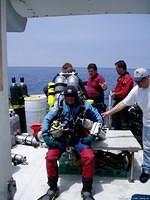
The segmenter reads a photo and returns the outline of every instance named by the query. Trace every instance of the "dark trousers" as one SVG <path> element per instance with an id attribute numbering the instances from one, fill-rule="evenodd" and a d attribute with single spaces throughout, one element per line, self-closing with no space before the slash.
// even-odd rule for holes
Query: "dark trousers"
<path id="1" fill-rule="evenodd" d="M 104 102 L 104 96 L 99 96 L 95 97 L 89 97 L 94 100 L 94 103 L 93 105 L 96 109 L 97 107 L 98 112 L 101 113 L 106 111 L 106 107 L 107 107 Z"/>
<path id="2" fill-rule="evenodd" d="M 112 115 L 112 127 L 116 130 L 128 130 L 129 128 L 129 116 L 128 107 L 127 107 L 122 110 Z"/>

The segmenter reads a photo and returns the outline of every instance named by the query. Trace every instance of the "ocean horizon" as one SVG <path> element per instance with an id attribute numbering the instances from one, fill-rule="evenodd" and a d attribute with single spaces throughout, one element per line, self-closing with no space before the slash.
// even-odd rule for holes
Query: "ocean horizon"
<path id="1" fill-rule="evenodd" d="M 9 66 L 8 69 L 8 84 L 10 88 L 10 86 L 12 77 L 14 77 L 16 78 L 16 82 L 18 85 L 20 81 L 20 77 L 24 77 L 25 83 L 27 84 L 29 95 L 38 94 L 44 94 L 43 89 L 47 84 L 47 83 L 51 81 L 55 75 L 61 71 L 61 67 L 52 67 L 54 66 L 48 67 L 43 66 L 41 67 L 28 67 L 20 66 L 13 67 L 15 66 Z M 107 85 L 107 89 L 105 92 L 105 102 L 108 107 L 108 100 L 110 91 L 114 88 L 117 81 L 118 75 L 115 68 L 105 68 L 99 67 L 98 69 L 98 73 L 100 73 L 105 78 Z M 88 76 L 88 72 L 86 67 L 76 67 L 76 73 L 77 71 L 79 77 L 84 81 L 87 80 Z M 132 69 L 128 69 L 128 71 L 132 76 L 134 71 L 133 67 Z"/>

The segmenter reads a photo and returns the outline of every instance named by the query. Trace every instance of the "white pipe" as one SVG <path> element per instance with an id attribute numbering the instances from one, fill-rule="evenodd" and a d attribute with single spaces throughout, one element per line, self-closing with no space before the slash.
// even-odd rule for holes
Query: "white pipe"
<path id="1" fill-rule="evenodd" d="M 109 98 L 108 107 L 109 111 L 112 107 L 112 99 L 111 95 L 112 91 L 110 91 Z M 108 127 L 111 128 L 111 116 L 109 116 L 108 119 Z"/>

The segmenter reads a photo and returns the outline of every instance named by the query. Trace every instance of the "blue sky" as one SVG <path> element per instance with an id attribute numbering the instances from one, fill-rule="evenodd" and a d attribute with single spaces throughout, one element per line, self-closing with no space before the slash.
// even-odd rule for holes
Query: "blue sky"
<path id="1" fill-rule="evenodd" d="M 80 16 L 53 17 L 28 19 L 28 21 L 25 32 L 21 33 L 7 33 L 8 66 L 61 66 L 66 62 L 71 62 L 76 67 L 86 67 L 89 63 L 94 62 L 100 67 L 113 67 L 115 62 L 121 59 L 125 60 L 129 68 L 135 68 L 141 66 L 150 68 L 150 15 L 137 15 L 133 14 L 121 15 L 115 15 L 106 14 L 102 15 Z"/>

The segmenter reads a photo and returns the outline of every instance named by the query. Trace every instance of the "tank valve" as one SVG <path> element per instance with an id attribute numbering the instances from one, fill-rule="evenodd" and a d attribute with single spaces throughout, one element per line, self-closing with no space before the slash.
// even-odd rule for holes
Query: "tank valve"
<path id="1" fill-rule="evenodd" d="M 25 165 L 29 164 L 28 163 L 26 159 L 26 156 L 18 155 L 20 154 L 12 154 L 14 153 L 11 154 L 12 162 L 15 166 L 20 164 Z"/>

